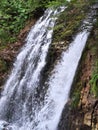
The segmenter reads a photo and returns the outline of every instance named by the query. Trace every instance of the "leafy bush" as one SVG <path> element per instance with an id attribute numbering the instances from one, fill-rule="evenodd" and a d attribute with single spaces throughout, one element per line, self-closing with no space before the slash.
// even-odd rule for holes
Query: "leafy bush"
<path id="1" fill-rule="evenodd" d="M 78 91 L 76 92 L 74 92 L 72 99 L 71 107 L 74 108 L 76 108 L 78 106 L 80 99 L 80 92 Z"/>
<path id="2" fill-rule="evenodd" d="M 97 60 L 95 70 L 90 81 L 91 85 L 91 91 L 94 95 L 94 96 L 98 98 L 98 62 Z"/>
<path id="3" fill-rule="evenodd" d="M 88 10 L 89 3 L 85 3 L 85 0 L 77 1 L 79 0 L 72 0 L 68 5 L 68 7 L 64 10 L 66 11 L 62 12 L 58 18 L 57 23 L 56 21 L 56 26 L 54 28 L 53 42 L 57 42 L 67 40 L 69 41 L 73 39 L 72 38 L 73 34 L 75 34 L 78 32 L 78 28 L 79 28 L 86 15 L 86 13 Z"/>
<path id="4" fill-rule="evenodd" d="M 4 0 L 0 2 L 0 44 L 2 43 L 9 42 L 13 42 L 15 39 L 15 37 L 24 26 L 27 19 L 29 19 L 32 15 L 33 17 L 33 12 L 38 8 L 44 6 L 44 3 L 46 2 L 42 2 L 38 0 L 34 1 L 36 0 L 26 0 L 28 1 L 20 0 L 15 0 L 7 1 L 9 0 Z"/>
<path id="5" fill-rule="evenodd" d="M 69 2 L 66 0 L 52 0 L 54 1 L 49 1 L 47 5 L 45 6 L 48 7 L 56 7 L 65 5 L 65 4 Z"/>

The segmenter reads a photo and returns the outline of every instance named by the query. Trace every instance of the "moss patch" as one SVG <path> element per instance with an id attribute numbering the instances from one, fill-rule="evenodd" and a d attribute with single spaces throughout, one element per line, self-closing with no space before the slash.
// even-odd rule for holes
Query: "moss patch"
<path id="1" fill-rule="evenodd" d="M 97 40 L 98 42 L 97 35 L 98 33 L 96 33 L 97 29 L 97 28 L 94 24 L 94 29 L 92 31 L 88 41 L 86 47 L 82 56 L 81 61 L 79 66 L 79 70 L 77 72 L 74 82 L 72 86 L 73 86 L 71 93 L 71 96 L 72 102 L 71 106 L 74 108 L 78 107 L 81 97 L 81 91 L 85 91 L 84 90 L 88 93 L 88 96 L 91 96 L 93 99 L 92 94 L 96 97 L 94 98 L 98 98 L 98 45 Z M 90 60 L 85 60 L 88 59 Z M 85 71 L 80 71 L 83 70 Z M 89 100 L 88 98 L 87 100 Z"/>
<path id="2" fill-rule="evenodd" d="M 0 74 L 2 71 L 2 73 L 6 71 L 7 70 L 7 66 L 5 61 L 1 60 L 0 61 Z"/>
<path id="3" fill-rule="evenodd" d="M 53 42 L 55 42 L 67 40 L 71 40 L 73 35 L 74 33 L 74 36 L 76 32 L 77 34 L 77 31 L 86 15 L 86 12 L 89 12 L 87 11 L 89 6 L 85 1 L 86 0 L 80 1 L 77 0 L 76 2 L 70 2 L 70 5 L 69 3 L 68 8 L 66 8 L 64 12 L 62 12 L 58 19 L 55 27 L 54 28 Z"/>
<path id="4" fill-rule="evenodd" d="M 92 47 L 92 53 L 94 53 L 95 60 L 93 68 L 93 70 L 90 82 L 91 86 L 91 92 L 97 99 L 98 97 L 98 18 L 97 16 L 97 20 L 95 24 L 94 36 L 96 36 L 94 38 L 95 42 L 94 40 L 95 45 L 93 46 Z M 98 11 L 97 12 L 98 14 Z"/>

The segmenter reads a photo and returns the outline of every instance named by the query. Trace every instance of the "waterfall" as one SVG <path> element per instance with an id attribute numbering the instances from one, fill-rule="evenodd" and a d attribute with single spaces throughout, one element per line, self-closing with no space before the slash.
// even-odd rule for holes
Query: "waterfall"
<path id="1" fill-rule="evenodd" d="M 50 78 L 49 83 L 49 88 L 46 95 L 45 100 L 44 106 L 42 108 L 37 115 L 35 119 L 37 123 L 38 122 L 39 122 L 38 125 L 35 130 L 57 130 L 58 123 L 59 123 L 62 112 L 63 109 L 65 104 L 67 103 L 71 86 L 73 80 L 78 64 L 79 61 L 81 57 L 82 52 L 87 40 L 89 33 L 85 32 L 81 32 L 83 33 L 78 34 L 74 41 L 70 46 L 68 50 L 62 54 L 62 58 L 61 59 L 58 63 L 53 72 L 53 74 Z"/>
<path id="2" fill-rule="evenodd" d="M 90 11 L 92 12 L 88 13 L 88 17 L 84 20 L 82 26 L 80 27 L 80 31 L 82 28 L 82 31 L 76 35 L 75 39 L 73 41 L 69 46 L 69 47 L 66 51 L 62 53 L 60 61 L 59 60 L 52 73 L 52 74 L 49 79 L 48 86 L 49 86 L 45 97 L 44 104 L 41 109 L 36 115 L 35 122 L 39 122 L 38 123 L 34 129 L 35 130 L 56 130 L 58 129 L 58 125 L 61 118 L 62 112 L 66 103 L 67 103 L 69 96 L 72 83 L 78 66 L 81 56 L 87 41 L 88 37 L 93 26 L 91 25 L 97 20 L 92 18 L 96 13 L 95 9 Z"/>
<path id="3" fill-rule="evenodd" d="M 53 29 L 56 19 L 57 19 L 56 16 L 57 15 L 62 11 L 63 11 L 65 7 L 61 7 L 56 10 L 51 9 L 47 9 L 45 13 L 38 21 L 35 25 L 35 26 L 31 28 L 31 30 L 28 35 L 26 39 L 26 43 L 23 47 L 18 55 L 15 64 L 14 62 L 14 67 L 11 74 L 4 87 L 4 91 L 1 93 L 0 106 L 0 118 L 1 122 L 0 123 L 2 128 L 4 124 L 5 126 L 9 123 L 12 124 L 12 125 L 16 123 L 17 128 L 16 129 L 18 130 L 19 130 L 19 127 L 23 125 L 27 122 L 29 122 L 34 119 L 35 112 L 34 112 L 36 105 L 34 107 L 34 104 L 36 104 L 36 101 L 34 101 L 34 96 L 36 92 L 36 88 L 39 86 L 41 77 L 41 73 L 46 63 L 46 58 L 49 46 L 51 42 L 52 38 Z M 24 130 L 29 130 L 28 126 L 27 128 L 24 128 Z M 13 128 L 15 130 L 14 125 Z"/>
<path id="4" fill-rule="evenodd" d="M 74 40 L 70 45 L 67 51 L 63 52 L 61 56 L 61 60 L 58 62 L 49 78 L 48 84 L 48 88 L 47 90 L 43 101 L 40 101 L 40 98 L 36 90 L 40 86 L 41 78 L 41 73 L 46 63 L 46 58 L 49 47 L 52 37 L 53 29 L 56 19 L 55 15 L 64 10 L 63 6 L 62 8 L 54 11 L 50 9 L 48 9 L 45 13 L 39 20 L 29 33 L 24 46 L 17 57 L 15 64 L 14 62 L 14 67 L 11 74 L 4 87 L 4 89 L 2 93 L 1 92 L 0 107 L 0 130 L 6 129 L 7 130 L 57 130 L 58 123 L 59 123 L 62 111 L 68 99 L 71 86 L 80 59 L 84 48 L 88 37 L 90 32 L 88 32 L 88 28 L 91 29 L 91 26 L 89 26 L 81 32 L 77 34 L 77 35 Z M 87 20 L 83 22 L 88 24 Z"/>

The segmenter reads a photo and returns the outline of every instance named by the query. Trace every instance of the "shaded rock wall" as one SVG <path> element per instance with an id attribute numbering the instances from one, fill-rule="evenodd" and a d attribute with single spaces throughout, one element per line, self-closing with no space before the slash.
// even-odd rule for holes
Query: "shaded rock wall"
<path id="1" fill-rule="evenodd" d="M 94 93 L 92 93 L 92 86 L 90 82 L 93 73 L 96 65 L 96 61 L 98 60 L 98 26 L 95 25 L 92 31 L 90 36 L 83 54 L 80 62 L 79 67 L 76 74 L 72 87 L 69 100 L 64 109 L 62 115 L 61 120 L 58 127 L 58 130 L 98 130 L 98 98 L 94 96 Z"/>

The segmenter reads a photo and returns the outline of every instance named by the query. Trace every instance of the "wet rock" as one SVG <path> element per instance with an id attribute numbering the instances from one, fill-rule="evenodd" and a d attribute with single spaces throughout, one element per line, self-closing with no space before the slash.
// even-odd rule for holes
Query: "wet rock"
<path id="1" fill-rule="evenodd" d="M 90 126 L 86 125 L 82 125 L 80 128 L 80 130 L 92 130 L 92 128 Z"/>
<path id="2" fill-rule="evenodd" d="M 84 124 L 89 125 L 87 126 L 91 126 L 91 113 L 86 113 L 84 116 Z"/>

